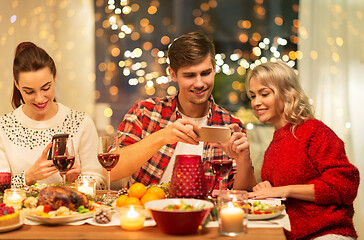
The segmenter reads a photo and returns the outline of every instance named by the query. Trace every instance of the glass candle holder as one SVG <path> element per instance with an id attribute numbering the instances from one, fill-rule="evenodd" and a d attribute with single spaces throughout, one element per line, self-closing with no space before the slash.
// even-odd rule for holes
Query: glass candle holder
<path id="1" fill-rule="evenodd" d="M 26 199 L 26 193 L 24 189 L 17 189 L 13 188 L 15 189 L 7 189 L 4 191 L 4 195 L 3 202 L 4 203 L 8 206 L 11 206 L 15 208 L 13 209 L 20 209 L 23 200 Z"/>
<path id="2" fill-rule="evenodd" d="M 85 193 L 86 195 L 90 195 L 94 196 L 96 193 L 96 183 L 95 179 L 88 177 L 83 177 L 76 180 L 76 185 L 77 191 Z"/>
<path id="3" fill-rule="evenodd" d="M 0 193 L 4 193 L 5 189 L 10 189 L 11 187 L 11 173 L 9 172 L 0 172 Z"/>
<path id="4" fill-rule="evenodd" d="M 142 229 L 144 225 L 145 217 L 143 210 L 143 207 L 138 205 L 128 205 L 130 206 L 125 206 L 120 209 L 120 220 L 121 228 L 125 230 L 130 230 L 132 231 Z"/>
<path id="5" fill-rule="evenodd" d="M 218 211 L 219 233 L 222 235 L 231 236 L 235 236 L 247 233 L 247 222 L 248 222 L 246 210 L 248 195 L 247 191 L 237 190 L 224 190 L 219 194 L 218 205 Z"/>

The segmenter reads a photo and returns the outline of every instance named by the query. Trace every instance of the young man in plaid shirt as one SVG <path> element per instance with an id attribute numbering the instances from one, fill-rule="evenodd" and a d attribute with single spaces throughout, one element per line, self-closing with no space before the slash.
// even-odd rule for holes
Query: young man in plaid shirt
<path id="1" fill-rule="evenodd" d="M 171 44 L 168 53 L 170 64 L 168 71 L 171 78 L 178 83 L 179 90 L 175 95 L 162 98 L 155 97 L 141 101 L 137 101 L 125 116 L 118 129 L 118 138 L 120 142 L 120 160 L 111 173 L 111 182 L 132 175 L 129 184 L 140 182 L 146 185 L 170 182 L 175 156 L 179 154 L 201 154 L 203 162 L 209 159 L 234 159 L 232 171 L 222 182 L 225 187 L 237 189 L 250 189 L 256 184 L 250 158 L 249 145 L 246 139 L 246 131 L 240 120 L 234 117 L 227 111 L 216 104 L 211 94 L 214 86 L 214 77 L 216 72 L 215 51 L 214 43 L 203 34 L 198 32 L 193 32 L 181 36 Z M 223 144 L 199 142 L 199 138 L 191 127 L 198 128 L 205 125 L 218 126 L 228 126 L 233 132 L 228 142 Z"/>

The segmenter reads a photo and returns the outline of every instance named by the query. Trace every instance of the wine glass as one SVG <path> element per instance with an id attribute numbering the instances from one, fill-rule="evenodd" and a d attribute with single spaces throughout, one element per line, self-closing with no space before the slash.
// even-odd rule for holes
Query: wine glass
<path id="1" fill-rule="evenodd" d="M 119 160 L 119 154 L 116 152 L 119 148 L 119 144 L 117 138 L 116 138 L 109 136 L 101 136 L 100 138 L 99 136 L 98 149 L 98 159 L 103 168 L 107 171 L 107 194 L 106 198 L 111 196 L 110 195 L 110 174 L 111 170 L 115 167 Z"/>
<path id="2" fill-rule="evenodd" d="M 211 164 L 213 171 L 213 172 L 217 178 L 217 180 L 219 183 L 219 193 L 221 193 L 222 189 L 222 181 L 227 174 L 229 173 L 232 168 L 232 163 L 233 163 L 232 159 L 213 159 L 209 161 L 209 164 Z"/>
<path id="3" fill-rule="evenodd" d="M 61 138 L 57 138 L 53 139 L 52 144 L 52 152 L 51 150 L 53 163 L 62 176 L 63 180 L 63 185 L 66 185 L 66 173 L 71 169 L 74 164 L 75 160 L 75 154 L 73 142 L 71 138 L 65 137 L 59 137 Z"/>

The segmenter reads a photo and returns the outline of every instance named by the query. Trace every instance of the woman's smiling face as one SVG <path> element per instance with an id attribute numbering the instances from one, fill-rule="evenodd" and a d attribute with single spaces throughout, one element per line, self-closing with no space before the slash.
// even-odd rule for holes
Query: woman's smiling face
<path id="1" fill-rule="evenodd" d="M 251 99 L 251 105 L 256 115 L 260 122 L 265 123 L 270 123 L 277 129 L 283 127 L 286 123 L 285 115 L 283 111 L 284 109 L 284 105 L 282 100 L 279 100 L 278 105 L 276 102 L 276 97 L 274 91 L 270 88 L 262 84 L 260 80 L 255 77 L 252 77 L 249 83 L 249 91 Z"/>
<path id="2" fill-rule="evenodd" d="M 16 85 L 20 92 L 24 101 L 23 110 L 27 116 L 35 120 L 43 120 L 48 119 L 53 116 L 56 105 L 54 102 L 55 94 L 55 79 L 47 66 L 44 68 L 36 71 L 24 72 L 19 72 L 18 83 Z"/>

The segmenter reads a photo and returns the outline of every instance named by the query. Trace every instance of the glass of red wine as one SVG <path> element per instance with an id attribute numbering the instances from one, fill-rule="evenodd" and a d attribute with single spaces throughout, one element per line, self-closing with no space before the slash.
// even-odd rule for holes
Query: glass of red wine
<path id="1" fill-rule="evenodd" d="M 233 159 L 223 159 L 225 160 L 219 159 L 212 159 L 214 160 L 210 160 L 209 163 L 212 167 L 213 172 L 216 177 L 217 177 L 217 181 L 219 182 L 219 193 L 221 192 L 222 188 L 222 184 L 224 177 L 228 174 L 232 168 L 233 161 L 231 160 Z"/>
<path id="2" fill-rule="evenodd" d="M 111 170 L 115 167 L 119 160 L 119 155 L 117 152 L 118 148 L 119 150 L 119 145 L 117 140 L 118 139 L 111 136 L 101 136 L 100 138 L 99 136 L 98 149 L 98 159 L 103 168 L 107 171 L 107 196 L 110 196 L 110 174 Z"/>
<path id="3" fill-rule="evenodd" d="M 71 169 L 74 164 L 75 160 L 75 154 L 73 142 L 71 138 L 65 137 L 60 137 L 62 138 L 57 138 L 53 139 L 52 144 L 52 157 L 53 163 L 62 176 L 63 180 L 63 185 L 66 185 L 66 173 Z"/>

